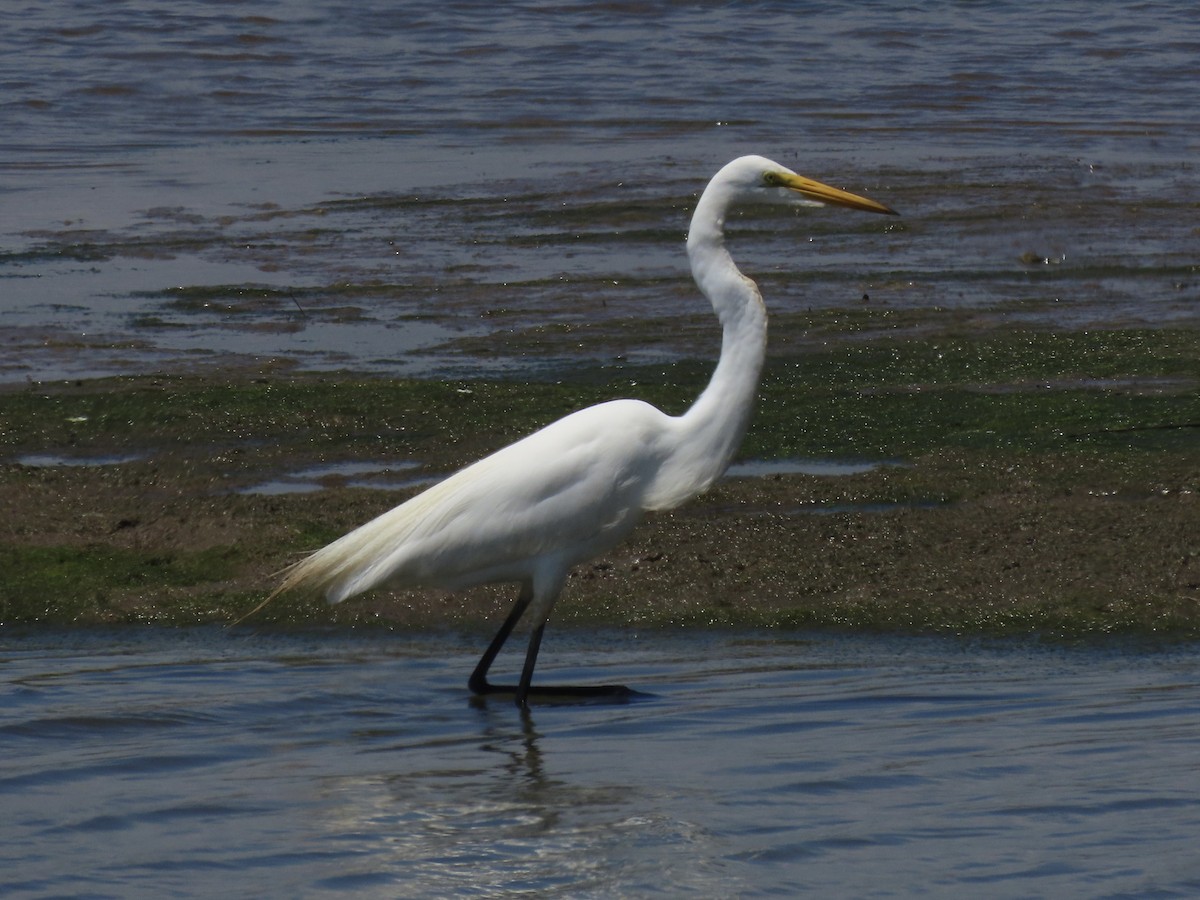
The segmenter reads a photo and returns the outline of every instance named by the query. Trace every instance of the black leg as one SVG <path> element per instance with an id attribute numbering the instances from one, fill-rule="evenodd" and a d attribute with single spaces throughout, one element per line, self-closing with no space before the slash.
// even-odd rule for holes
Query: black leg
<path id="1" fill-rule="evenodd" d="M 479 661 L 468 681 L 469 690 L 478 695 L 501 693 L 513 693 L 517 706 L 527 708 L 529 696 L 580 698 L 625 702 L 645 695 L 621 685 L 555 686 L 549 685 L 532 686 L 531 682 L 545 628 L 544 622 L 532 630 L 519 683 L 515 686 L 490 683 L 487 679 L 488 671 L 519 620 L 533 600 L 532 584 L 525 584 L 514 606 Z"/>
<path id="2" fill-rule="evenodd" d="M 468 681 L 469 689 L 476 694 L 483 694 L 508 691 L 511 687 L 491 685 L 487 680 L 487 673 L 499 652 L 531 601 L 533 596 L 532 584 L 524 584 L 514 606 L 478 663 Z"/>
<path id="3" fill-rule="evenodd" d="M 515 698 L 517 705 L 523 707 L 527 707 L 527 699 L 530 689 L 532 677 L 545 627 L 544 623 L 533 630 L 530 637 L 525 660 Z"/>

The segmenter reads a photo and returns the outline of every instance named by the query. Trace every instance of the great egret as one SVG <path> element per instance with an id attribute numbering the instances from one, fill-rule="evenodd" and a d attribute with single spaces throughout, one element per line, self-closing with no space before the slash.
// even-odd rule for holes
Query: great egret
<path id="1" fill-rule="evenodd" d="M 531 693 L 631 694 L 624 686 L 530 687 L 545 624 L 573 566 L 615 547 L 648 511 L 672 509 L 707 489 L 725 471 L 745 433 L 765 353 L 767 316 L 757 285 L 739 271 L 724 246 L 724 223 L 731 206 L 746 202 L 827 205 L 895 215 L 887 206 L 797 175 L 787 168 L 760 156 L 746 156 L 728 163 L 708 182 L 693 215 L 686 245 L 693 276 L 724 328 L 721 355 L 709 385 L 686 413 L 673 417 L 640 400 L 619 399 L 577 411 L 465 468 L 291 566 L 273 595 L 295 589 L 322 591 L 331 604 L 384 583 L 402 587 L 428 586 L 456 589 L 488 582 L 519 581 L 520 596 L 469 678 L 469 689 L 478 694 L 512 692 L 522 708 Z M 492 685 L 487 672 L 519 619 L 529 615 L 533 626 L 519 682 L 515 686 Z"/>

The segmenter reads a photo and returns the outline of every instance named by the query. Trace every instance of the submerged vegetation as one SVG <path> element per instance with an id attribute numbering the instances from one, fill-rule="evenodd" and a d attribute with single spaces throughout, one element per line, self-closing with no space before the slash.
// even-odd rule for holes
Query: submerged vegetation
<path id="1" fill-rule="evenodd" d="M 867 310 L 779 318 L 744 458 L 880 459 L 890 464 L 838 478 L 800 474 L 728 479 L 680 511 L 650 518 L 627 545 L 575 573 L 555 617 L 569 622 L 823 626 L 1080 635 L 1118 631 L 1200 636 L 1200 342 L 1192 329 L 1063 331 L 960 328 L 961 323 Z M 0 553 L 0 620 L 7 624 L 230 621 L 258 602 L 284 564 L 394 504 L 416 488 L 370 489 L 335 478 L 311 493 L 255 493 L 254 486 L 310 465 L 368 459 L 415 462 L 426 477 L 446 473 L 580 406 L 619 396 L 637 396 L 679 413 L 703 386 L 711 365 L 688 361 L 641 367 L 620 363 L 537 381 L 397 381 L 355 376 L 237 372 L 224 376 L 161 376 L 31 385 L 0 393 Z M 279 598 L 255 622 L 440 625 L 473 622 L 511 598 L 506 585 L 448 600 L 438 592 L 381 593 L 331 609 L 311 598 Z M 575 333 L 570 341 L 625 342 L 618 334 Z M 553 355 L 555 335 L 542 333 Z"/>

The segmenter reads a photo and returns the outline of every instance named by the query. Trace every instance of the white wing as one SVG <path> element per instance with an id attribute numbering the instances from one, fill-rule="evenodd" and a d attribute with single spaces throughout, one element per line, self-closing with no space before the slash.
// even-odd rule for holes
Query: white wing
<path id="1" fill-rule="evenodd" d="M 332 603 L 387 581 L 402 586 L 430 585 L 454 588 L 491 581 L 532 579 L 549 571 L 563 575 L 570 566 L 616 545 L 640 519 L 645 495 L 666 453 L 674 420 L 647 404 L 633 400 L 619 400 L 581 410 L 477 462 L 323 548 L 290 569 L 279 591 L 302 587 L 324 591 Z"/>

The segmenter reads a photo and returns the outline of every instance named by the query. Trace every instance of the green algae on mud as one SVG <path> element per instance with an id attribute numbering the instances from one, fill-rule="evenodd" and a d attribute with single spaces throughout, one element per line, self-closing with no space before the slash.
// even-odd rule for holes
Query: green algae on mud
<path id="1" fill-rule="evenodd" d="M 803 626 L 990 632 L 1038 631 L 1069 635 L 1131 631 L 1200 636 L 1200 407 L 1196 332 L 1185 329 L 1070 332 L 991 328 L 972 334 L 946 322 L 929 334 L 883 329 L 875 312 L 847 314 L 844 323 L 783 323 L 783 351 L 772 355 L 743 457 L 904 460 L 902 464 L 835 478 L 795 475 L 729 479 L 679 511 L 651 517 L 625 546 L 575 572 L 555 614 L 557 622 Z M 10 512 L 0 526 L 0 618 L 4 623 L 194 622 L 232 620 L 259 602 L 282 565 L 397 503 L 411 492 L 336 486 L 308 494 L 244 494 L 254 484 L 313 464 L 372 458 L 416 461 L 431 475 L 446 473 L 576 408 L 617 396 L 638 396 L 679 413 L 702 387 L 712 365 L 687 362 L 560 372 L 558 381 L 398 381 L 358 376 L 239 372 L 226 377 L 156 376 L 13 387 L 0 396 L 0 505 Z M 512 586 L 496 586 L 449 599 L 438 591 L 379 592 L 332 609 L 311 598 L 278 597 L 254 621 L 281 624 L 470 625 L 510 603 Z M 27 453 L 111 459 L 135 451 L 137 457 L 105 465 L 33 466 L 14 462 Z"/>

